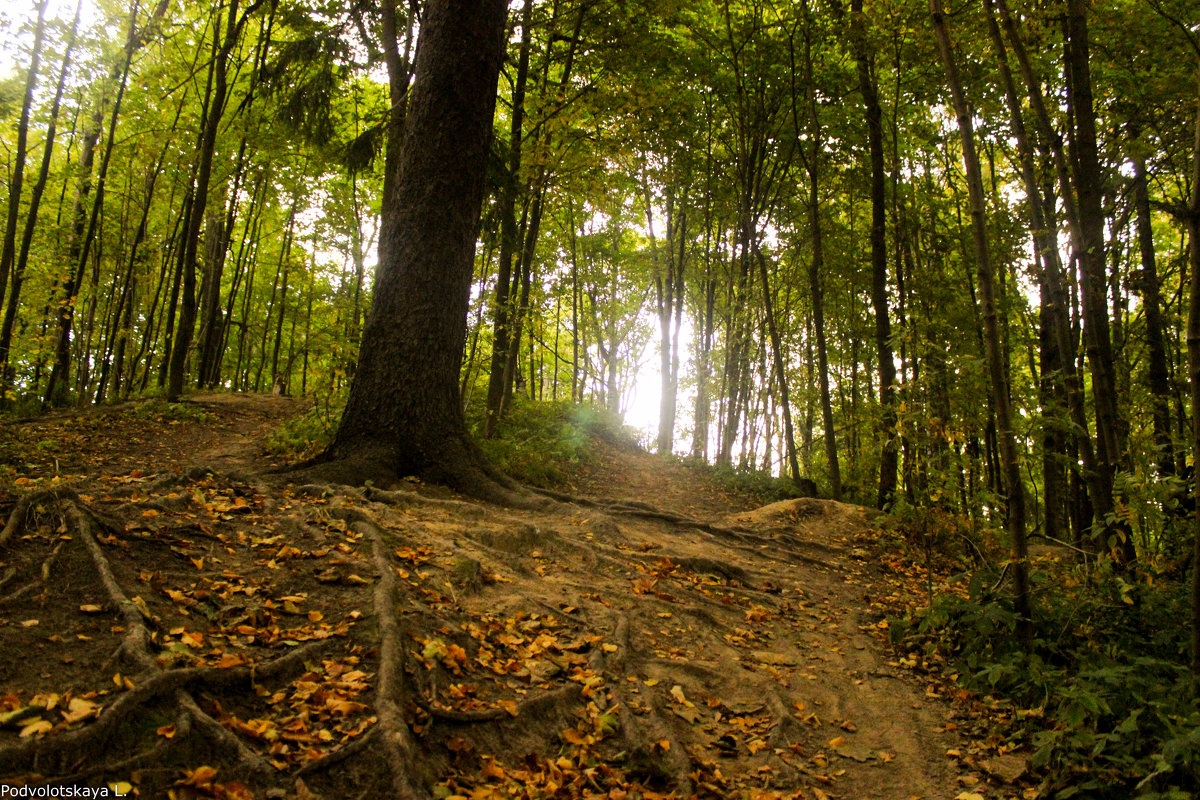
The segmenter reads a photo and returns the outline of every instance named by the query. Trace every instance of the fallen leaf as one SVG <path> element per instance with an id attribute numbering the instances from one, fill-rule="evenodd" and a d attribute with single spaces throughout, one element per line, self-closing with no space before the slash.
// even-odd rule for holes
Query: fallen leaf
<path id="1" fill-rule="evenodd" d="M 21 728 L 19 735 L 21 738 L 25 738 L 42 735 L 53 729 L 53 724 L 48 721 L 42 719 L 38 719 Z"/>
<path id="2" fill-rule="evenodd" d="M 86 613 L 101 613 L 103 609 L 100 605 L 92 604 L 84 604 L 79 607 L 79 611 Z"/>

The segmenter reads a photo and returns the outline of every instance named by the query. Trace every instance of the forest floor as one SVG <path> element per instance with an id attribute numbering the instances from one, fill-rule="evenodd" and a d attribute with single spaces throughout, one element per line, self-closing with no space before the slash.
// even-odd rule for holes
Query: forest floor
<path id="1" fill-rule="evenodd" d="M 1026 759 L 990 732 L 978 698 L 955 692 L 888 644 L 886 616 L 926 591 L 921 569 L 882 547 L 872 511 L 829 501 L 804 498 L 758 507 L 751 497 L 726 493 L 701 471 L 603 441 L 563 488 L 579 498 L 536 513 L 482 505 L 412 481 L 389 488 L 291 485 L 262 447 L 266 435 L 303 405 L 273 396 L 203 395 L 181 406 L 135 404 L 52 415 L 0 432 L 0 666 L 0 792 L 11 786 L 111 787 L 143 797 L 218 798 L 498 797 L 911 799 L 1037 797 L 1023 777 Z"/>

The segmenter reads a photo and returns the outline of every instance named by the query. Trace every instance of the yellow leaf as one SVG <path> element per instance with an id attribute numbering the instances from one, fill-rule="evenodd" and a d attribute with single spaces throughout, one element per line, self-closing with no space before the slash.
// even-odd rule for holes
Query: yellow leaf
<path id="1" fill-rule="evenodd" d="M 66 722 L 69 723 L 77 722 L 99 714 L 100 708 L 99 704 L 80 698 L 70 698 L 67 709 L 61 712 Z"/>
<path id="2" fill-rule="evenodd" d="M 19 734 L 20 738 L 25 738 L 42 735 L 50 731 L 53 727 L 52 723 L 41 719 L 37 719 L 22 728 Z"/>
<path id="3" fill-rule="evenodd" d="M 828 745 L 831 748 L 837 748 L 841 746 L 844 742 L 844 737 L 839 736 L 829 740 Z"/>
<path id="4" fill-rule="evenodd" d="M 159 516 L 159 511 L 152 509 L 147 509 L 142 512 L 143 517 L 151 518 Z"/>
<path id="5" fill-rule="evenodd" d="M 615 652 L 618 650 L 618 646 L 614 644 L 606 643 L 602 645 L 602 649 L 606 652 Z"/>
<path id="6" fill-rule="evenodd" d="M 36 619 L 30 619 L 21 622 L 20 625 L 26 628 L 37 626 L 40 624 L 40 621 Z"/>
<path id="7" fill-rule="evenodd" d="M 157 729 L 156 734 L 168 739 L 173 738 L 176 732 L 175 724 L 168 724 Z"/>
<path id="8" fill-rule="evenodd" d="M 86 613 L 98 613 L 102 612 L 102 608 L 100 605 L 92 604 L 84 604 L 79 607 L 79 611 Z"/>

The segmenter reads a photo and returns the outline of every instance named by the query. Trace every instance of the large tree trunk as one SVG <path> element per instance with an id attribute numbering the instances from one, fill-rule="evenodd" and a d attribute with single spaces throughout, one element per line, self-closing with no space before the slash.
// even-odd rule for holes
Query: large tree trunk
<path id="1" fill-rule="evenodd" d="M 364 329 L 360 359 L 338 433 L 315 473 L 357 481 L 415 474 L 484 498 L 506 502 L 529 501 L 514 484 L 489 465 L 468 434 L 462 412 L 458 378 L 464 344 L 471 283 L 499 70 L 504 52 L 506 0 L 432 0 L 423 18 L 399 168 L 399 183 L 383 213 L 391 218 L 380 248 L 387 254 L 378 267 L 372 308 Z"/>

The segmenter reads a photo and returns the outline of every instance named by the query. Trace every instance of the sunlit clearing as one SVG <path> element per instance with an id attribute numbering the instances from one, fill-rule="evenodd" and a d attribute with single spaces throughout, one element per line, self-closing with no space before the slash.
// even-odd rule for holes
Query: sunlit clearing
<path id="1" fill-rule="evenodd" d="M 647 345 L 640 359 L 640 366 L 623 404 L 624 412 L 624 423 L 640 431 L 646 438 L 653 440 L 657 435 L 660 413 L 661 387 L 661 374 L 657 352 L 657 344 L 652 342 Z"/>

